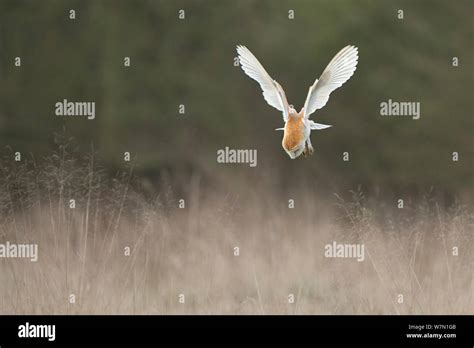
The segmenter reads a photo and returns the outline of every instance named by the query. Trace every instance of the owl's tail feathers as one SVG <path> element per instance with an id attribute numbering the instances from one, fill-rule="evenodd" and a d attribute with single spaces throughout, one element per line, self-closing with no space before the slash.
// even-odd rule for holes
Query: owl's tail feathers
<path id="1" fill-rule="evenodd" d="M 332 127 L 332 125 L 328 125 L 317 123 L 311 120 L 309 120 L 310 124 L 310 128 L 313 130 L 320 130 L 325 129 L 331 127 Z"/>

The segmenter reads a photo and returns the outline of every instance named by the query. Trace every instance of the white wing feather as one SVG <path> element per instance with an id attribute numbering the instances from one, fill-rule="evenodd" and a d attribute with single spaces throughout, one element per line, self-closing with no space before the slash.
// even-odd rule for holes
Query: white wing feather
<path id="1" fill-rule="evenodd" d="M 282 87 L 276 81 L 272 79 L 254 55 L 244 46 L 237 46 L 237 51 L 242 69 L 247 75 L 259 83 L 262 89 L 264 98 L 268 104 L 274 107 L 282 112 L 284 121 L 288 120 L 288 103 Z"/>
<path id="2" fill-rule="evenodd" d="M 356 69 L 358 61 L 358 51 L 357 47 L 348 45 L 339 51 L 324 70 L 319 79 L 316 79 L 314 83 L 310 88 L 305 102 L 304 109 L 305 117 L 308 118 L 310 114 L 325 106 L 329 98 L 330 93 L 344 84 L 353 74 Z"/>

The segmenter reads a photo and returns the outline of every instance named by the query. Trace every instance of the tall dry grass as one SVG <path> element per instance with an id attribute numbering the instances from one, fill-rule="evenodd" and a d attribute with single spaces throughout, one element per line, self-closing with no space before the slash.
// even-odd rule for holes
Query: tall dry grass
<path id="1" fill-rule="evenodd" d="M 239 193 L 223 190 L 213 192 L 200 184 L 199 175 L 192 175 L 184 195 L 186 208 L 178 209 L 178 196 L 164 184 L 158 192 L 145 193 L 131 166 L 113 176 L 98 165 L 95 155 L 78 158 L 71 154 L 67 145 L 60 145 L 57 153 L 45 159 L 24 158 L 21 162 L 13 162 L 11 153 L 0 163 L 0 242 L 35 243 L 39 244 L 39 259 L 36 263 L 23 259 L 0 259 L 0 313 L 5 314 L 119 314 L 216 314 L 465 314 L 474 312 L 473 211 L 461 205 L 449 210 L 440 208 L 429 196 L 402 209 L 383 210 L 369 205 L 361 190 L 355 190 L 350 201 L 335 194 L 332 200 L 319 200 L 311 190 L 299 193 L 295 209 L 289 209 L 287 197 L 262 187 L 252 187 Z M 365 262 L 358 262 L 353 259 L 332 259 L 324 257 L 324 246 L 335 241 L 342 243 L 365 243 Z M 76 209 L 69 208 L 69 199 L 76 199 Z M 68 301 L 71 293 L 77 298 L 73 305 Z M 459 256 L 452 255 L 453 247 L 459 247 Z M 185 294 L 185 304 L 179 302 L 179 294 Z M 288 301 L 289 294 L 295 295 L 294 304 Z M 130 256 L 123 255 L 126 247 L 131 249 Z M 398 303 L 399 294 L 403 294 L 404 303 Z M 239 256 L 234 255 L 234 247 L 239 247 Z"/>

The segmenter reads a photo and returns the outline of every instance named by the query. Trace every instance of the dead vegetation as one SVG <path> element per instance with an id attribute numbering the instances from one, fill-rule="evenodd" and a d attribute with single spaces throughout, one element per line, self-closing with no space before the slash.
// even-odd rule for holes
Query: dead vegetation
<path id="1" fill-rule="evenodd" d="M 355 190 L 349 202 L 336 195 L 331 202 L 318 201 L 312 192 L 301 192 L 297 209 L 288 209 L 287 200 L 263 188 L 206 194 L 197 175 L 191 177 L 183 209 L 178 208 L 179 201 L 170 190 L 146 198 L 141 194 L 132 167 L 112 176 L 99 166 L 94 155 L 76 159 L 69 152 L 67 145 L 61 145 L 57 153 L 40 161 L 29 158 L 16 163 L 10 154 L 0 163 L 0 243 L 39 243 L 39 260 L 35 263 L 22 259 L 0 259 L 0 312 L 4 314 L 119 314 L 261 314 L 466 314 L 474 312 L 473 212 L 460 204 L 449 210 L 442 209 L 428 197 L 403 209 L 379 212 L 376 207 L 369 207 L 361 190 Z M 353 260 L 324 258 L 324 246 L 334 241 L 345 243 L 364 243 L 366 252 L 364 263 Z M 69 303 L 71 293 L 75 295 L 75 303 Z M 70 208 L 71 199 L 75 199 L 75 209 Z M 179 295 L 184 293 L 184 303 L 179 302 Z M 289 295 L 294 295 L 294 303 L 289 302 Z M 452 254 L 457 246 L 458 256 Z M 131 254 L 125 255 L 128 246 Z"/>

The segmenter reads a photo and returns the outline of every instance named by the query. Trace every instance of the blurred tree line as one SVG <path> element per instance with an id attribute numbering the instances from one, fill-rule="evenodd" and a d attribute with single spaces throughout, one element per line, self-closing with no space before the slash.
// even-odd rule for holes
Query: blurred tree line
<path id="1" fill-rule="evenodd" d="M 124 151 L 130 151 L 141 173 L 152 177 L 162 171 L 198 171 L 210 176 L 219 171 L 247 175 L 251 170 L 278 176 L 281 184 L 290 184 L 290 180 L 302 177 L 335 187 L 362 184 L 388 189 L 422 190 L 433 185 L 454 192 L 473 192 L 473 105 L 474 59 L 473 24 L 474 2 L 469 0 L 448 1 L 306 0 L 228 0 L 152 0 L 20 1 L 0 0 L 0 145 L 40 157 L 55 147 L 53 134 L 64 127 L 76 139 L 79 151 L 88 152 L 92 145 L 111 168 L 122 166 Z M 246 45 L 259 59 L 272 77 L 283 86 L 290 102 L 299 110 L 304 102 L 308 88 L 338 50 L 348 44 L 358 45 L 360 57 L 357 72 L 344 86 L 333 93 L 326 106 L 311 117 L 334 126 L 330 130 L 312 133 L 316 154 L 311 158 L 291 161 L 281 148 L 281 133 L 273 130 L 283 125 L 281 114 L 264 102 L 259 86 L 234 65 L 236 44 Z M 258 149 L 258 167 L 250 169 L 243 165 L 224 168 L 216 163 L 216 150 L 227 146 L 238 149 Z M 96 118 L 91 121 L 81 117 L 59 117 L 54 114 L 54 104 L 63 100 L 96 102 Z M 380 103 L 388 100 L 421 103 L 421 118 L 380 116 Z M 341 155 L 346 151 L 350 153 L 350 162 L 344 162 Z M 451 161 L 453 151 L 459 152 L 459 162 Z M 21 68 L 14 66 L 14 57 L 21 57 Z M 452 57 L 459 57 L 459 67 L 452 67 Z M 124 57 L 130 57 L 131 67 L 124 67 Z M 71 8 L 77 12 L 74 21 L 69 18 Z M 184 20 L 178 17 L 181 8 L 186 12 Z M 185 114 L 179 114 L 179 105 L 185 105 Z M 288 18 L 289 10 L 294 10 L 294 20 Z M 405 18 L 397 18 L 400 8 Z"/>

